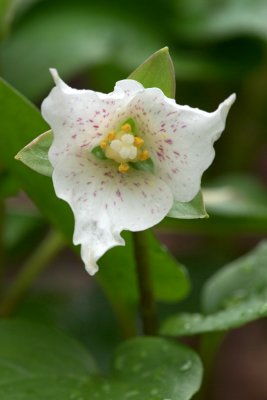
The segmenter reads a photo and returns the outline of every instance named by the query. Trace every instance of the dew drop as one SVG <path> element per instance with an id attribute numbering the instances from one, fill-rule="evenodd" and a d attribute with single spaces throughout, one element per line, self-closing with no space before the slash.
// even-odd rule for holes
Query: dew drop
<path id="1" fill-rule="evenodd" d="M 247 264 L 243 266 L 242 271 L 242 272 L 247 273 L 251 272 L 253 268 L 254 267 L 250 264 Z"/>
<path id="2" fill-rule="evenodd" d="M 143 358 L 146 358 L 147 356 L 147 352 L 146 351 L 142 351 L 140 355 L 142 359 Z"/>
<path id="3" fill-rule="evenodd" d="M 191 368 L 192 364 L 193 363 L 189 360 L 183 364 L 180 368 L 180 371 L 184 372 L 189 370 Z"/>
<path id="4" fill-rule="evenodd" d="M 102 386 L 103 390 L 103 391 L 108 392 L 110 391 L 110 385 L 109 384 L 105 384 Z"/>
<path id="5" fill-rule="evenodd" d="M 142 366 L 142 364 L 140 363 L 136 364 L 135 364 L 132 369 L 132 372 L 136 373 L 134 372 L 139 372 L 141 370 Z"/>
<path id="6" fill-rule="evenodd" d="M 127 398 L 127 399 L 135 396 L 139 394 L 139 391 L 135 390 L 132 391 L 127 393 L 126 392 L 125 398 Z"/>
<path id="7" fill-rule="evenodd" d="M 189 323 L 185 323 L 183 327 L 184 327 L 185 330 L 189 330 L 191 325 Z"/>

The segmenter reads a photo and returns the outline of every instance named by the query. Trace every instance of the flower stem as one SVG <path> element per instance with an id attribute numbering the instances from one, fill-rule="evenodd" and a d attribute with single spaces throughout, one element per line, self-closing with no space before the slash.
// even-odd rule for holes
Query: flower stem
<path id="1" fill-rule="evenodd" d="M 5 207 L 4 202 L 1 198 L 0 200 L 0 293 L 2 290 L 3 282 L 5 271 L 5 249 L 3 236 L 4 236 L 5 213 Z"/>
<path id="2" fill-rule="evenodd" d="M 136 265 L 136 271 L 139 289 L 140 299 L 140 312 L 142 320 L 143 326 L 143 333 L 146 335 L 156 335 L 158 323 L 157 318 L 156 308 L 150 273 L 150 269 L 148 249 L 147 236 L 146 231 L 136 232 L 133 235 L 133 239 L 135 255 Z"/>
<path id="3" fill-rule="evenodd" d="M 200 345 L 199 354 L 202 360 L 204 372 L 202 383 L 200 390 L 193 398 L 195 400 L 205 400 L 210 397 L 210 391 L 213 375 L 214 377 L 214 367 L 218 351 L 222 343 L 225 336 L 225 331 L 219 332 L 214 332 L 203 334 L 201 337 Z"/>
<path id="4" fill-rule="evenodd" d="M 0 304 L 0 316 L 7 316 L 11 314 L 23 296 L 31 286 L 34 281 L 64 246 L 65 242 L 62 236 L 57 231 L 52 231 L 44 240 L 41 244 L 27 261 L 23 267 L 15 280 L 8 289 L 4 295 Z"/>

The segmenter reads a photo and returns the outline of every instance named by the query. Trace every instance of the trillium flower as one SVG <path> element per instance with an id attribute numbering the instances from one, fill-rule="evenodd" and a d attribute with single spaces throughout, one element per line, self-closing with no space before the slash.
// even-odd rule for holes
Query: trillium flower
<path id="1" fill-rule="evenodd" d="M 122 230 L 139 231 L 152 227 L 163 219 L 171 209 L 175 201 L 190 202 L 200 190 L 201 176 L 213 161 L 214 155 L 213 143 L 218 139 L 224 128 L 227 114 L 235 98 L 234 94 L 222 103 L 215 112 L 210 113 L 176 104 L 174 100 L 166 97 L 159 88 L 146 89 L 136 81 L 128 79 L 117 82 L 113 93 L 105 94 L 87 90 L 72 89 L 61 80 L 56 71 L 52 68 L 51 72 L 56 85 L 42 104 L 42 115 L 52 128 L 54 139 L 48 155 L 53 168 L 53 182 L 57 196 L 70 204 L 75 218 L 74 244 L 81 244 L 81 256 L 89 273 L 94 274 L 97 270 L 97 260 L 109 249 L 117 245 L 123 245 L 124 241 L 120 235 Z"/>

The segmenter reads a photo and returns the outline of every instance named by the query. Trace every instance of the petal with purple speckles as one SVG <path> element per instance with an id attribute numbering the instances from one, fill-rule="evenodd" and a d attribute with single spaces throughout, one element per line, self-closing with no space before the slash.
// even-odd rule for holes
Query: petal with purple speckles
<path id="1" fill-rule="evenodd" d="M 127 174 L 120 174 L 114 165 L 107 161 L 100 161 L 92 155 L 81 160 L 73 154 L 60 160 L 54 170 L 53 179 L 55 190 L 58 197 L 68 202 L 72 209 L 75 217 L 74 244 L 81 244 L 81 255 L 89 273 L 94 274 L 98 268 L 96 262 L 107 250 L 117 245 L 123 245 L 125 241 L 119 236 L 122 230 L 140 231 L 153 226 L 163 219 L 169 211 L 173 203 L 173 196 L 169 187 L 160 179 L 153 175 L 134 170 Z"/>
<path id="2" fill-rule="evenodd" d="M 151 154 L 156 167 L 156 173 L 160 177 L 169 185 L 174 194 L 175 200 L 183 202 L 191 201 L 200 190 L 201 177 L 204 171 L 209 167 L 213 160 L 215 155 L 213 144 L 220 136 L 225 127 L 225 121 L 229 110 L 235 99 L 235 95 L 231 96 L 222 103 L 215 112 L 210 113 L 185 106 L 178 105 L 173 101 L 165 96 L 159 89 L 151 88 L 142 93 L 138 93 L 131 102 L 129 106 L 132 111 L 132 116 L 143 131 L 146 144 Z"/>

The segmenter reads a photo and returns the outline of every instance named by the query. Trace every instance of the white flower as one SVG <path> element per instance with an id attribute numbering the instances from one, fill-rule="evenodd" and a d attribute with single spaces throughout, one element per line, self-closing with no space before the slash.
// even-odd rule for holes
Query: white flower
<path id="1" fill-rule="evenodd" d="M 94 274 L 98 268 L 96 262 L 107 250 L 117 245 L 123 245 L 124 241 L 119 234 L 123 230 L 138 231 L 146 229 L 160 222 L 168 213 L 175 201 L 188 202 L 193 199 L 200 189 L 201 176 L 211 163 L 214 157 L 213 142 L 218 139 L 225 126 L 226 115 L 235 99 L 235 94 L 223 102 L 215 112 L 209 113 L 186 106 L 177 105 L 174 100 L 167 98 L 159 88 L 144 89 L 141 84 L 133 80 L 122 80 L 117 83 L 113 92 L 109 94 L 100 93 L 89 90 L 76 90 L 69 87 L 59 77 L 55 69 L 51 70 L 56 85 L 42 104 L 42 114 L 53 130 L 54 140 L 49 152 L 49 159 L 53 167 L 53 182 L 57 196 L 70 204 L 75 217 L 74 244 L 81 244 L 81 256 L 89 273 Z M 153 170 L 142 170 L 142 165 L 149 165 Z"/>

